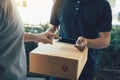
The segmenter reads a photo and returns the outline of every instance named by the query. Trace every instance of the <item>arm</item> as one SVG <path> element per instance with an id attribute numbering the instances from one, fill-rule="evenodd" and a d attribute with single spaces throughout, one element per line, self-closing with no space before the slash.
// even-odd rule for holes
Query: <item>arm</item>
<path id="1" fill-rule="evenodd" d="M 82 38 L 79 37 L 76 43 L 76 44 L 80 44 L 82 46 L 86 46 L 90 48 L 96 49 L 100 49 L 108 47 L 110 43 L 110 33 L 112 26 L 112 13 L 111 8 L 108 2 L 109 1 L 105 1 L 102 8 L 101 9 L 102 12 L 98 15 L 99 19 L 98 22 L 98 26 L 97 26 L 99 33 L 99 37 L 95 39 L 91 39 L 80 37 Z"/>
<path id="2" fill-rule="evenodd" d="M 32 42 L 30 41 L 36 42 L 34 40 L 36 35 L 35 34 L 27 33 L 25 31 L 24 36 L 24 41 L 27 42 Z"/>
<path id="3" fill-rule="evenodd" d="M 34 42 L 38 42 L 36 43 L 40 42 L 53 44 L 52 43 L 53 39 L 57 37 L 58 36 L 53 33 L 49 32 L 42 32 L 44 33 L 34 34 L 24 33 L 24 41 L 27 42 L 33 41 Z"/>
<path id="4" fill-rule="evenodd" d="M 98 49 L 105 48 L 109 46 L 110 42 L 110 32 L 100 32 L 100 37 L 96 39 L 87 39 L 87 46 L 91 48 Z"/>
<path id="5" fill-rule="evenodd" d="M 82 46 L 86 46 L 90 48 L 96 49 L 100 49 L 108 47 L 110 43 L 110 32 L 100 32 L 100 37 L 95 39 L 90 39 L 82 37 L 79 37 L 76 43 L 76 44 L 80 44 Z"/>
<path id="6" fill-rule="evenodd" d="M 54 25 L 50 24 L 50 26 L 47 31 L 47 32 L 51 32 L 54 33 L 59 29 L 59 25 Z"/>

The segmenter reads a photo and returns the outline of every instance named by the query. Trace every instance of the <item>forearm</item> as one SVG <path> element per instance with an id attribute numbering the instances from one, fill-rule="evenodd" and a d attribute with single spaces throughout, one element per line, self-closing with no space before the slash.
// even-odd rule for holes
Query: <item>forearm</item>
<path id="1" fill-rule="evenodd" d="M 24 40 L 25 42 L 29 42 L 33 41 L 34 43 L 35 38 L 35 34 L 29 33 L 24 33 Z"/>
<path id="2" fill-rule="evenodd" d="M 98 39 L 87 39 L 87 46 L 90 48 L 96 49 L 100 49 L 108 47 L 110 43 L 110 39 L 96 38 Z"/>
<path id="3" fill-rule="evenodd" d="M 100 37 L 95 39 L 87 39 L 87 45 L 89 48 L 100 49 L 108 47 L 110 43 L 110 32 L 100 32 Z"/>
<path id="4" fill-rule="evenodd" d="M 110 43 L 110 32 L 100 32 L 99 35 L 100 35 L 99 38 L 94 39 L 90 39 L 82 37 L 83 36 L 78 37 L 78 40 L 76 41 L 76 45 L 84 48 L 85 47 L 96 49 L 100 49 L 108 47 Z"/>

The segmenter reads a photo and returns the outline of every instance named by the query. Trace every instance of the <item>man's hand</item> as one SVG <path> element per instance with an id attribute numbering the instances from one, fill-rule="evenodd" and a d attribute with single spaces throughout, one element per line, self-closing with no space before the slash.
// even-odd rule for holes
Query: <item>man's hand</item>
<path id="1" fill-rule="evenodd" d="M 83 51 L 87 46 L 87 40 L 83 37 L 79 37 L 77 41 L 76 42 L 75 47 L 81 51 Z"/>
<path id="2" fill-rule="evenodd" d="M 37 43 L 39 42 L 48 43 L 52 44 L 54 38 L 58 38 L 59 37 L 55 34 L 50 32 L 42 32 L 44 33 L 36 34 L 35 33 L 34 42 L 38 42 Z"/>

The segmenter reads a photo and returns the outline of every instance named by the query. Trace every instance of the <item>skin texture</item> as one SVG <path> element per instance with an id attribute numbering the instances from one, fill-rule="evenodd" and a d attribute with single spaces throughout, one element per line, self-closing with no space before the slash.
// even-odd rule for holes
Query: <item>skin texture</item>
<path id="1" fill-rule="evenodd" d="M 75 47 L 78 47 L 76 48 L 83 50 L 81 49 L 85 49 L 85 47 L 87 47 L 95 49 L 100 49 L 108 47 L 110 43 L 110 32 L 100 32 L 99 35 L 99 37 L 95 39 L 90 39 L 82 37 L 83 36 L 78 37 L 78 39 L 77 39 Z M 56 30 L 59 29 L 59 24 L 58 26 L 50 25 L 50 27 L 47 31 L 47 32 L 51 32 L 55 33 Z"/>
<path id="2" fill-rule="evenodd" d="M 52 42 L 54 38 L 58 38 L 59 37 L 55 34 L 50 32 L 45 32 L 37 34 L 33 34 L 25 33 L 24 36 L 24 41 L 27 42 L 32 41 L 38 43 L 39 42 L 48 43 L 52 44 Z"/>

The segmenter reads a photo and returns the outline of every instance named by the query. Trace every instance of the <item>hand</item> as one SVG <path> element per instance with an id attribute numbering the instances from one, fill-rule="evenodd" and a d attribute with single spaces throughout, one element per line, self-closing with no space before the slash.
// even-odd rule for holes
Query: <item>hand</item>
<path id="1" fill-rule="evenodd" d="M 80 36 L 76 42 L 75 47 L 81 51 L 83 51 L 87 46 L 87 42 L 86 38 L 85 38 L 81 36 Z"/>
<path id="2" fill-rule="evenodd" d="M 56 34 L 49 32 L 42 32 L 44 33 L 36 34 L 36 37 L 34 41 L 35 42 L 39 43 L 38 42 L 48 43 L 52 44 L 53 39 L 55 38 L 59 38 Z"/>

